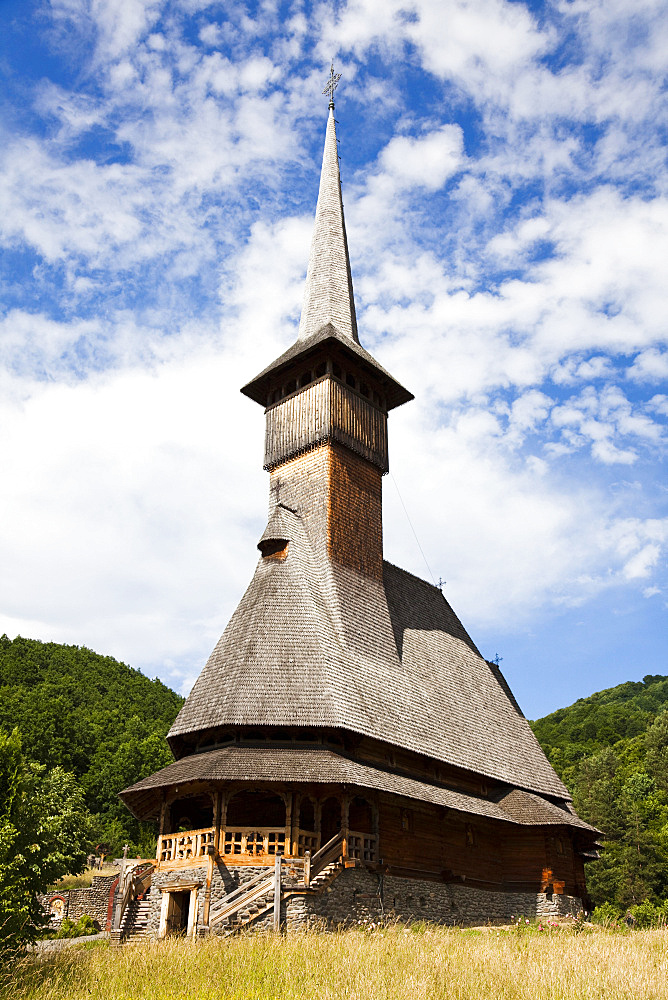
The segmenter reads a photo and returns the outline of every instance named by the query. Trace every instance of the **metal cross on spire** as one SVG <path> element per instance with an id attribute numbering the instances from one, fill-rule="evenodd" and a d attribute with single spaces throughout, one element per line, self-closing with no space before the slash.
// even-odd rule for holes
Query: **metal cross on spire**
<path id="1" fill-rule="evenodd" d="M 330 72 L 330 76 L 323 91 L 323 95 L 329 95 L 329 104 L 332 109 L 334 106 L 334 92 L 338 85 L 341 78 L 341 73 L 335 73 L 333 67 L 333 60 L 332 62 Z"/>

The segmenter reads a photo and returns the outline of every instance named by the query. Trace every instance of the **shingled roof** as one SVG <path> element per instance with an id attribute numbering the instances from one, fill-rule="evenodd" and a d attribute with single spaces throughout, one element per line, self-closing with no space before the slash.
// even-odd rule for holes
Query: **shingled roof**
<path id="1" fill-rule="evenodd" d="M 275 747 L 270 748 L 233 745 L 185 757 L 173 763 L 122 792 L 121 797 L 129 808 L 141 818 L 146 818 L 147 803 L 153 801 L 159 810 L 160 795 L 151 794 L 163 789 L 195 782 L 212 783 L 238 780 L 240 775 L 252 774 L 255 783 L 343 784 L 395 794 L 406 798 L 429 803 L 464 813 L 521 825 L 562 825 L 594 830 L 565 807 L 559 807 L 532 794 L 515 790 L 496 801 L 407 776 L 385 768 L 373 767 L 331 750 L 318 747 L 301 748 Z"/>
<path id="2" fill-rule="evenodd" d="M 520 788 L 565 799 L 570 795 L 552 769 L 526 721 L 500 679 L 499 671 L 484 660 L 439 589 L 386 562 L 381 583 L 315 553 L 299 514 L 282 507 L 278 532 L 290 543 L 285 560 L 260 559 L 250 585 L 193 688 L 167 737 L 175 748 L 183 736 L 224 726 L 259 725 L 344 728 Z"/>
<path id="3" fill-rule="evenodd" d="M 340 336 L 359 344 L 350 264 L 342 200 L 334 110 L 330 107 L 327 125 L 318 197 L 299 330 L 299 340 L 307 340 L 325 324 L 331 324 Z"/>

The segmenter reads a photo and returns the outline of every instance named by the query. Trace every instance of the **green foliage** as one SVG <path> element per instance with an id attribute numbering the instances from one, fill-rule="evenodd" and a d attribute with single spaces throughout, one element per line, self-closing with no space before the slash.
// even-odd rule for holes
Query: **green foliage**
<path id="1" fill-rule="evenodd" d="M 137 670 L 85 648 L 42 642 L 19 637 L 12 641 L 5 635 L 0 638 L 0 728 L 18 728 L 32 759 L 50 768 L 57 766 L 73 774 L 84 790 L 87 807 L 96 815 L 92 841 L 108 854 L 118 856 L 127 842 L 133 854 L 155 849 L 153 828 L 135 821 L 117 797 L 120 790 L 171 762 L 172 758 L 164 738 L 184 700 L 158 680 L 150 680 Z"/>
<path id="2" fill-rule="evenodd" d="M 58 939 L 83 937 L 92 935 L 97 933 L 99 929 L 91 916 L 84 914 L 75 922 L 67 918 L 64 918 L 55 936 Z"/>
<path id="3" fill-rule="evenodd" d="M 656 905 L 648 900 L 644 900 L 642 903 L 630 908 L 629 913 L 632 919 L 634 928 L 641 930 L 665 926 L 668 919 L 668 899 L 661 905 Z"/>
<path id="4" fill-rule="evenodd" d="M 591 914 L 591 922 L 597 924 L 607 927 L 612 927 L 618 924 L 622 915 L 620 908 L 607 901 L 596 907 Z"/>
<path id="5" fill-rule="evenodd" d="M 533 723 L 534 732 L 553 765 L 573 795 L 574 804 L 579 814 L 604 833 L 604 849 L 601 859 L 586 866 L 587 885 L 593 902 L 599 910 L 606 901 L 618 912 L 641 905 L 653 906 L 668 895 L 668 677 L 648 674 L 642 682 L 629 682 L 595 694 Z"/>
<path id="6" fill-rule="evenodd" d="M 50 770 L 25 758 L 17 729 L 8 735 L 0 729 L 0 931 L 5 957 L 34 938 L 44 918 L 36 898 L 36 894 L 45 892 L 49 884 L 68 872 L 80 872 L 85 867 L 89 841 L 89 819 L 81 790 L 72 776 L 58 766 Z"/>

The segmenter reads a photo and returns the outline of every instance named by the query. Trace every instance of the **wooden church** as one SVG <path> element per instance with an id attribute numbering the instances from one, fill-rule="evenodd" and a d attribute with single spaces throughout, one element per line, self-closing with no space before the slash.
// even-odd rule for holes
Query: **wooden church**
<path id="1" fill-rule="evenodd" d="M 334 108 L 330 101 L 321 177 L 299 334 L 294 344 L 241 390 L 266 410 L 264 466 L 270 477 L 269 521 L 257 545 L 260 553 L 254 577 L 167 737 L 175 762 L 120 793 L 135 817 L 158 822 L 156 859 L 126 866 L 118 888 L 114 926 L 117 939 L 141 932 L 151 935 L 226 933 L 243 926 L 298 928 L 392 918 L 458 923 L 506 921 L 513 915 L 563 915 L 580 911 L 586 898 L 583 860 L 596 855 L 596 831 L 577 817 L 567 791 L 545 757 L 497 665 L 484 659 L 438 588 L 383 560 L 381 480 L 388 469 L 388 412 L 414 397 L 360 345 L 341 196 Z"/>

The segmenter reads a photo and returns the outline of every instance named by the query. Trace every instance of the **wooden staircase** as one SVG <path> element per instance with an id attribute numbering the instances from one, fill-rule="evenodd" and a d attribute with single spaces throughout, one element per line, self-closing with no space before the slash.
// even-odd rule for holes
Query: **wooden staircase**
<path id="1" fill-rule="evenodd" d="M 128 866 L 125 862 L 118 884 L 111 933 L 111 944 L 118 945 L 130 938 L 146 936 L 151 903 L 150 897 L 152 876 L 155 865 L 153 861 L 142 861 L 138 864 Z"/>
<path id="2" fill-rule="evenodd" d="M 277 885 L 280 904 L 280 876 L 281 860 L 279 856 L 276 863 L 275 870 L 268 875 L 263 871 L 225 896 L 211 907 L 209 914 L 209 930 L 220 925 L 225 935 L 246 927 L 275 908 Z"/>
<path id="3" fill-rule="evenodd" d="M 120 928 L 120 940 L 136 939 L 148 936 L 148 923 L 151 906 L 151 886 L 143 894 L 130 900 L 126 908 Z"/>
<path id="4" fill-rule="evenodd" d="M 227 936 L 248 928 L 273 911 L 274 917 L 274 929 L 278 930 L 280 926 L 280 903 L 294 893 L 307 892 L 320 892 L 330 885 L 350 862 L 346 862 L 341 853 L 345 848 L 343 833 L 338 833 L 312 857 L 307 853 L 304 859 L 288 859 L 284 866 L 293 873 L 301 868 L 301 878 L 297 878 L 291 886 L 283 890 L 281 884 L 282 859 L 278 858 L 275 871 L 267 876 L 262 872 L 230 893 L 211 907 L 209 915 L 209 931 L 220 926 L 223 934 Z"/>
<path id="5" fill-rule="evenodd" d="M 344 864 L 340 861 L 334 861 L 325 866 L 318 874 L 311 878 L 309 888 L 316 890 L 320 890 L 330 885 L 344 869 Z"/>

